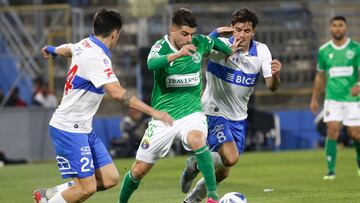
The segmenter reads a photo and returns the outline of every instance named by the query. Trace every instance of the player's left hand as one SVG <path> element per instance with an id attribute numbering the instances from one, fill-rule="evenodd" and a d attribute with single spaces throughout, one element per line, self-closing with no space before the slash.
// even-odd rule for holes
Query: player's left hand
<path id="1" fill-rule="evenodd" d="M 47 50 L 47 46 L 44 46 L 41 50 L 42 53 L 44 58 L 47 59 L 48 59 L 52 56 L 51 55 Z"/>
<path id="2" fill-rule="evenodd" d="M 358 85 L 353 86 L 351 90 L 351 94 L 352 96 L 356 96 L 360 94 L 360 84 L 356 84 Z"/>
<path id="3" fill-rule="evenodd" d="M 271 74 L 274 76 L 278 76 L 282 67 L 282 66 L 281 62 L 275 59 L 271 62 Z"/>

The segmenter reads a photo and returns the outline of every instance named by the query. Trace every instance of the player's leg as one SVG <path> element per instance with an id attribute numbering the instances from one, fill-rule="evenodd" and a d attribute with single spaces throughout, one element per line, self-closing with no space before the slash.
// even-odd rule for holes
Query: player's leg
<path id="1" fill-rule="evenodd" d="M 344 109 L 345 107 L 343 102 L 339 102 L 331 100 L 325 100 L 324 105 L 324 112 L 325 110 L 324 119 L 325 124 L 326 122 L 327 130 L 327 134 L 325 144 L 325 150 L 327 165 L 328 173 L 324 176 L 324 180 L 331 180 L 335 178 L 335 169 L 337 150 L 337 140 L 339 136 L 341 127 L 341 123 L 344 119 L 344 113 L 345 115 Z"/>
<path id="2" fill-rule="evenodd" d="M 360 144 L 359 140 L 360 132 L 360 126 L 348 126 L 348 134 L 353 140 L 353 145 L 356 152 L 356 160 L 358 168 L 358 174 L 360 177 Z"/>
<path id="3" fill-rule="evenodd" d="M 91 151 L 93 158 L 93 166 L 95 170 L 95 174 L 97 189 L 98 191 L 102 191 L 113 187 L 117 185 L 119 181 L 119 174 L 114 164 L 110 155 L 105 146 L 101 140 L 95 133 L 94 131 L 89 134 L 89 143 L 91 150 Z"/>
<path id="4" fill-rule="evenodd" d="M 211 152 L 214 163 L 216 176 L 217 185 L 222 181 L 228 176 L 230 171 L 230 167 L 237 163 L 239 158 L 239 154 L 243 152 L 245 144 L 246 125 L 244 121 L 231 121 L 224 119 L 226 118 L 218 117 L 208 116 L 209 131 L 207 140 L 209 145 L 212 150 L 218 152 Z M 199 202 L 205 198 L 206 193 L 204 181 L 201 178 L 193 189 L 187 196 L 183 202 Z"/>
<path id="5" fill-rule="evenodd" d="M 356 153 L 356 160 L 358 168 L 358 174 L 360 177 L 360 102 L 348 102 L 345 104 L 346 114 L 344 120 L 344 125 L 346 125 L 347 126 L 348 134 L 353 140 L 353 145 L 355 149 Z"/>
<path id="6" fill-rule="evenodd" d="M 174 122 L 173 126 L 166 126 L 160 121 L 154 120 L 150 121 L 147 129 L 139 147 L 136 155 L 136 159 L 130 171 L 127 172 L 124 177 L 122 183 L 119 196 L 119 203 L 127 203 L 130 198 L 132 194 L 138 187 L 141 180 L 151 169 L 157 160 L 167 155 L 171 147 L 173 140 L 175 136 L 174 129 L 176 128 L 177 122 Z"/>
<path id="7" fill-rule="evenodd" d="M 335 178 L 335 169 L 337 153 L 337 140 L 339 136 L 340 132 L 341 124 L 340 122 L 332 121 L 328 121 L 330 122 L 326 122 L 327 128 L 327 136 L 325 144 L 325 152 L 326 156 L 328 173 L 327 174 L 324 178 L 326 181 L 327 179 L 331 180 Z"/>
<path id="8" fill-rule="evenodd" d="M 132 194 L 138 187 L 142 178 L 150 171 L 154 164 L 155 163 L 148 163 L 140 160 L 136 160 L 133 165 L 130 171 L 127 172 L 124 177 L 122 183 L 120 191 L 119 199 L 119 203 L 127 203 L 130 198 Z"/>
<path id="9" fill-rule="evenodd" d="M 56 158 L 59 169 L 61 174 L 63 178 L 73 178 L 75 184 L 61 192 L 56 193 L 53 197 L 49 199 L 49 202 L 77 202 L 86 200 L 89 197 L 97 190 L 95 175 L 94 161 L 91 148 L 89 141 L 90 135 L 85 133 L 72 133 L 64 131 L 51 127 L 50 128 L 50 134 L 55 148 L 56 154 Z"/>

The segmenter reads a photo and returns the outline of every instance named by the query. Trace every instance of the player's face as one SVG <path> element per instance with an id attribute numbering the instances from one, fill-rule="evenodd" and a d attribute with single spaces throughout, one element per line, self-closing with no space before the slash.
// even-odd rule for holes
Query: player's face
<path id="1" fill-rule="evenodd" d="M 192 28 L 187 26 L 182 26 L 180 27 L 176 26 L 172 26 L 170 29 L 170 36 L 175 44 L 176 48 L 180 50 L 183 46 L 187 45 L 192 43 L 192 39 L 196 31 L 196 28 Z"/>
<path id="2" fill-rule="evenodd" d="M 333 38 L 337 40 L 340 40 L 344 38 L 346 30 L 346 23 L 344 21 L 340 20 L 333 20 L 330 25 L 330 32 Z"/>
<path id="3" fill-rule="evenodd" d="M 252 22 L 246 22 L 242 23 L 238 22 L 239 23 L 236 23 L 232 26 L 234 30 L 233 35 L 236 40 L 239 41 L 239 46 L 237 46 L 243 50 L 241 51 L 247 51 L 249 47 L 251 40 L 253 37 L 255 33 L 255 29 L 252 26 Z"/>

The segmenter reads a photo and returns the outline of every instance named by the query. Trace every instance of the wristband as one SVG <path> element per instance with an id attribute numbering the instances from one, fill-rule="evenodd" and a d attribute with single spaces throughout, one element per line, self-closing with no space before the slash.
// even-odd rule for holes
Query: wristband
<path id="1" fill-rule="evenodd" d="M 56 47 L 49 45 L 48 47 L 47 45 L 46 52 L 47 52 L 53 56 L 53 57 L 57 56 L 56 51 L 55 53 Z"/>

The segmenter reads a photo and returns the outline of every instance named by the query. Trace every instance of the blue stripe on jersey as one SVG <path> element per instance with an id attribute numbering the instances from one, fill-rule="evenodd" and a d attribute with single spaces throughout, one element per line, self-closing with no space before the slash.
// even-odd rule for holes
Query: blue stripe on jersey
<path id="1" fill-rule="evenodd" d="M 106 55 L 111 59 L 111 53 L 108 47 L 103 43 L 99 40 L 93 35 L 93 34 L 89 36 L 89 39 L 103 50 Z"/>
<path id="2" fill-rule="evenodd" d="M 211 73 L 218 78 L 227 82 L 233 84 L 241 86 L 251 87 L 255 86 L 257 78 L 259 74 L 260 73 L 254 74 L 245 73 L 243 72 L 238 70 L 234 70 L 230 68 L 217 64 L 211 61 L 210 61 L 208 65 L 208 67 L 207 71 Z"/>
<path id="3" fill-rule="evenodd" d="M 105 93 L 104 88 L 96 88 L 91 81 L 85 79 L 76 75 L 72 81 L 73 89 L 81 89 L 92 92 L 98 94 L 103 94 Z"/>

